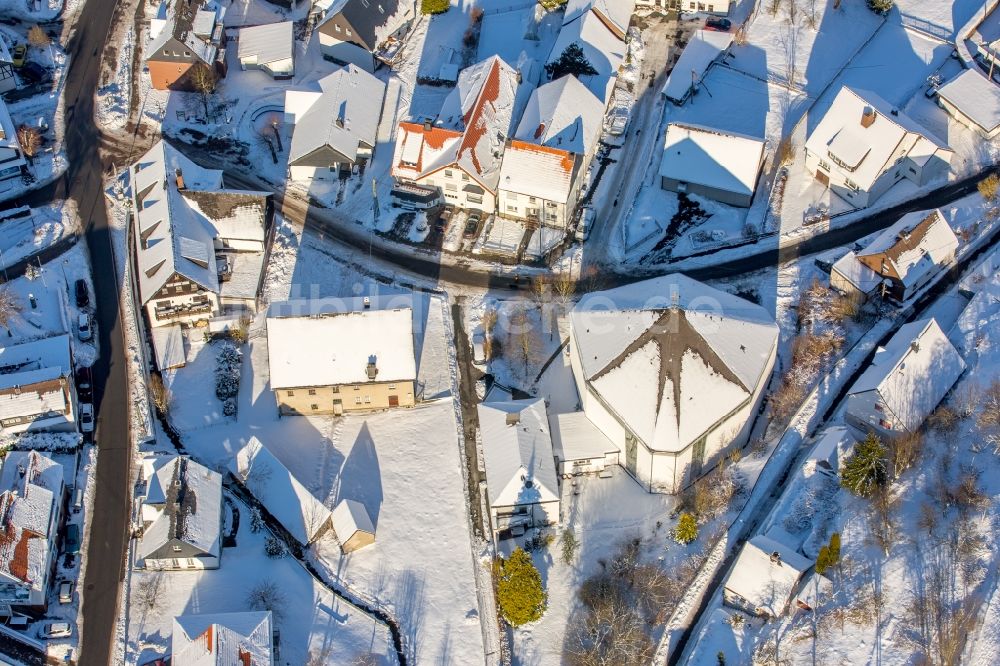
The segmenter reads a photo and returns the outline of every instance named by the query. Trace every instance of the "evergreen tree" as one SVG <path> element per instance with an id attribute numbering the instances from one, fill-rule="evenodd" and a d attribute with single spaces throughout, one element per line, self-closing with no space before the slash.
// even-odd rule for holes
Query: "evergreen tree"
<path id="1" fill-rule="evenodd" d="M 690 543 L 697 539 L 698 535 L 698 526 L 694 515 L 690 513 L 682 513 L 677 525 L 674 530 L 674 538 L 676 542 L 685 545 Z"/>
<path id="2" fill-rule="evenodd" d="M 888 483 L 887 464 L 887 451 L 878 436 L 870 432 L 864 441 L 857 445 L 853 454 L 846 462 L 841 473 L 841 485 L 857 495 L 868 499 L 877 488 L 883 487 Z"/>
<path id="3" fill-rule="evenodd" d="M 726 660 L 725 653 L 720 650 L 717 654 L 717 662 L 718 666 L 726 666 Z"/>
<path id="4" fill-rule="evenodd" d="M 820 548 L 815 565 L 815 570 L 817 574 L 823 574 L 830 567 L 830 554 L 828 546 L 825 545 Z"/>
<path id="5" fill-rule="evenodd" d="M 839 564 L 840 560 L 841 539 L 839 533 L 835 532 L 831 536 L 829 544 L 829 566 L 835 566 Z"/>
<path id="6" fill-rule="evenodd" d="M 867 4 L 872 11 L 880 15 L 886 15 L 892 8 L 895 0 L 867 0 Z"/>
<path id="7" fill-rule="evenodd" d="M 498 570 L 497 599 L 502 615 L 514 627 L 538 620 L 546 611 L 547 597 L 542 585 L 541 578 L 529 555 L 520 548 L 516 548 L 507 560 L 500 559 Z"/>
<path id="8" fill-rule="evenodd" d="M 563 52 L 557 60 L 545 66 L 552 81 L 567 75 L 581 76 L 597 74 L 597 70 L 588 61 L 581 46 L 574 41 Z"/>

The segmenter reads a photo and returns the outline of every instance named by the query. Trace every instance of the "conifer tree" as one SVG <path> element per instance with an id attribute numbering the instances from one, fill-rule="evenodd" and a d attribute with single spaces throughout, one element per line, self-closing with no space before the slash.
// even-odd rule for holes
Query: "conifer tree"
<path id="1" fill-rule="evenodd" d="M 506 620 L 514 627 L 538 620 L 546 610 L 547 599 L 539 573 L 528 554 L 520 548 L 516 548 L 507 560 L 500 560 L 498 570 L 497 597 L 501 612 Z"/>
<path id="2" fill-rule="evenodd" d="M 875 490 L 884 486 L 888 483 L 887 464 L 887 451 L 878 436 L 870 432 L 864 441 L 857 445 L 853 454 L 846 462 L 841 473 L 841 485 L 855 494 L 865 498 L 871 497 Z"/>

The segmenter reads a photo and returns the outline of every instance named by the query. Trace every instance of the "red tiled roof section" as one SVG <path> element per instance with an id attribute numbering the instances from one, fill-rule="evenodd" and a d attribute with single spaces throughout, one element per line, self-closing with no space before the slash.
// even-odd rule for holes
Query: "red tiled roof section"
<path id="1" fill-rule="evenodd" d="M 560 167 L 567 173 L 572 173 L 574 162 L 573 154 L 565 150 L 550 147 L 518 140 L 511 140 L 511 149 L 534 152 L 556 156 L 561 158 Z"/>
<path id="2" fill-rule="evenodd" d="M 484 170 L 478 159 L 475 148 L 483 138 L 489 128 L 488 118 L 483 117 L 488 113 L 495 117 L 496 105 L 500 92 L 500 59 L 494 57 L 491 67 L 476 102 L 470 110 L 465 121 L 466 128 L 462 143 L 458 152 L 459 158 L 465 150 L 471 151 L 472 162 L 480 175 Z"/>
<path id="3" fill-rule="evenodd" d="M 212 653 L 213 647 L 214 624 L 210 624 L 199 638 L 204 640 L 206 647 L 206 653 Z"/>
<path id="4" fill-rule="evenodd" d="M 29 543 L 33 537 L 27 530 L 22 530 L 14 549 L 13 555 L 8 567 L 11 575 L 23 581 L 28 582 Z"/>
<path id="5" fill-rule="evenodd" d="M 428 131 L 423 124 L 403 121 L 399 125 L 400 129 L 409 134 L 409 133 L 422 135 L 423 144 L 433 150 L 440 150 L 448 139 L 456 138 L 461 135 L 459 132 L 441 127 L 431 127 Z M 416 167 L 416 171 L 423 171 L 423 149 L 421 149 L 419 158 Z M 402 140 L 398 136 L 396 140 Z"/>
<path id="6" fill-rule="evenodd" d="M 241 647 L 239 650 L 238 657 L 240 662 L 242 666 L 253 666 L 252 660 L 252 656 L 250 652 Z"/>

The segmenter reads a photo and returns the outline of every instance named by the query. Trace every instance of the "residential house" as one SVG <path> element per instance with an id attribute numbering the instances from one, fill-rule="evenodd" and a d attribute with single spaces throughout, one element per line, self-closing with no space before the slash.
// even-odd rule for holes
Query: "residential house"
<path id="1" fill-rule="evenodd" d="M 16 89 L 17 86 L 14 74 L 13 60 L 4 39 L 0 39 L 0 93 Z"/>
<path id="2" fill-rule="evenodd" d="M 967 69 L 940 87 L 937 92 L 938 104 L 948 112 L 957 121 L 988 139 L 992 139 L 1000 134 L 1000 87 L 976 69 Z"/>
<path id="3" fill-rule="evenodd" d="M 596 151 L 602 128 L 604 104 L 574 76 L 565 76 L 536 88 L 532 93 L 513 138 L 506 146 L 500 173 L 498 209 L 501 216 L 552 227 L 565 228 L 572 219 L 590 163 Z"/>
<path id="4" fill-rule="evenodd" d="M 4 100 L 0 96 L 0 187 L 6 188 L 3 182 L 20 179 L 27 166 L 27 161 L 17 137 L 15 125 Z"/>
<path id="5" fill-rule="evenodd" d="M 58 553 L 57 540 L 63 517 L 64 475 L 63 467 L 45 454 L 33 451 L 8 451 L 0 469 L 0 565 L 0 607 L 21 606 L 42 610 L 47 606 L 47 592 L 55 570 Z"/>
<path id="6" fill-rule="evenodd" d="M 674 5 L 677 5 L 682 12 L 704 14 L 711 14 L 717 16 L 728 16 L 735 6 L 735 0 L 672 0 Z"/>
<path id="7" fill-rule="evenodd" d="M 832 478 L 839 478 L 840 465 L 851 452 L 856 441 L 854 437 L 845 426 L 833 426 L 825 430 L 812 449 L 803 466 L 804 475 L 808 478 L 816 474 L 822 474 Z"/>
<path id="8" fill-rule="evenodd" d="M 680 56 L 672 69 L 661 91 L 665 98 L 676 105 L 683 105 L 691 95 L 696 94 L 701 82 L 711 66 L 724 60 L 733 41 L 733 33 L 697 30 L 683 49 Z"/>
<path id="9" fill-rule="evenodd" d="M 910 212 L 887 228 L 865 247 L 853 251 L 833 264 L 830 278 L 831 286 L 844 294 L 865 298 L 874 293 L 899 302 L 907 301 L 920 292 L 954 264 L 959 241 L 940 210 Z"/>
<path id="10" fill-rule="evenodd" d="M 311 543 L 324 534 L 332 525 L 331 511 L 311 493 L 270 450 L 265 447 L 257 438 L 252 436 L 245 446 L 236 452 L 228 467 L 229 472 L 250 491 L 268 513 L 294 538 L 304 545 Z"/>
<path id="11" fill-rule="evenodd" d="M 272 229 L 273 207 L 270 193 L 225 189 L 221 170 L 205 169 L 195 164 L 162 139 L 131 167 L 133 210 L 132 242 L 141 303 L 152 327 L 210 319 L 222 312 L 237 314 L 256 311 L 256 300 L 262 284 L 268 236 Z"/>
<path id="12" fill-rule="evenodd" d="M 297 181 L 339 179 L 342 170 L 349 171 L 356 164 L 364 164 L 373 158 L 386 87 L 385 83 L 352 63 L 318 80 L 317 90 L 289 90 L 285 92 L 285 120 L 294 126 L 289 155 L 290 177 Z"/>
<path id="13" fill-rule="evenodd" d="M 492 401 L 480 403 L 477 408 L 481 433 L 492 532 L 495 539 L 522 535 L 527 529 L 557 524 L 560 517 L 560 496 L 544 399 L 537 398 L 526 400 Z"/>
<path id="14" fill-rule="evenodd" d="M 47 338 L 0 348 L 0 433 L 7 434 L 28 431 L 60 431 L 71 432 L 76 429 L 78 414 L 69 335 L 58 335 Z"/>
<path id="15" fill-rule="evenodd" d="M 570 313 L 570 357 L 574 377 L 586 416 L 618 447 L 624 468 L 649 492 L 677 493 L 702 475 L 730 451 L 746 444 L 776 357 L 778 328 L 764 308 L 676 273 L 585 296 Z"/>
<path id="16" fill-rule="evenodd" d="M 238 48 L 238 59 L 243 70 L 260 69 L 276 79 L 291 79 L 294 75 L 294 53 L 295 49 L 294 24 L 291 20 L 275 23 L 246 27 L 239 29 Z"/>
<path id="17" fill-rule="evenodd" d="M 375 528 L 365 506 L 359 502 L 349 499 L 342 499 L 332 513 L 332 525 L 342 550 L 346 554 L 365 547 L 374 543 L 376 538 Z"/>
<path id="18" fill-rule="evenodd" d="M 149 21 L 149 41 L 145 48 L 146 61 L 152 86 L 159 90 L 195 90 L 195 83 L 192 79 L 192 69 L 197 66 L 209 67 L 218 78 L 226 75 L 225 45 L 226 39 L 223 27 L 224 8 L 213 0 L 162 0 L 156 16 Z"/>
<path id="19" fill-rule="evenodd" d="M 268 312 L 267 329 L 270 382 L 281 415 L 341 414 L 351 412 L 414 406 L 416 367 L 413 338 L 413 315 L 409 300 L 348 298 L 311 303 L 307 301 L 274 304 Z"/>
<path id="20" fill-rule="evenodd" d="M 863 208 L 872 204 L 893 185 L 905 179 L 920 187 L 949 173 L 953 151 L 921 125 L 874 93 L 843 86 L 805 143 L 806 168 L 824 186 L 856 208 Z"/>
<path id="21" fill-rule="evenodd" d="M 802 581 L 813 565 L 811 561 L 786 544 L 764 535 L 757 535 L 745 543 L 724 584 L 723 599 L 725 604 L 756 616 L 776 618 L 785 614 L 802 588 Z"/>
<path id="22" fill-rule="evenodd" d="M 845 422 L 863 435 L 872 432 L 884 439 L 894 439 L 916 431 L 941 401 L 965 370 L 966 364 L 940 327 L 935 319 L 929 318 L 908 323 L 899 328 L 884 348 L 880 346 L 868 367 L 848 392 Z"/>
<path id="23" fill-rule="evenodd" d="M 549 420 L 551 437 L 557 473 L 562 477 L 593 473 L 604 473 L 609 467 L 619 464 L 619 449 L 582 411 L 550 415 Z"/>
<path id="24" fill-rule="evenodd" d="M 585 58 L 594 70 L 594 74 L 579 76 L 580 80 L 605 106 L 610 101 L 626 51 L 624 32 L 627 28 L 627 16 L 623 27 L 617 20 L 611 20 L 612 15 L 620 18 L 626 9 L 630 17 L 633 4 L 630 0 L 612 1 L 594 2 L 590 10 L 565 13 L 564 23 L 546 61 L 547 66 L 557 62 L 570 45 L 575 44 L 581 48 Z M 609 9 L 607 13 L 593 9 L 599 5 Z M 584 3 L 576 3 L 583 8 Z"/>
<path id="25" fill-rule="evenodd" d="M 247 611 L 243 612 L 183 615 L 174 618 L 171 639 L 170 666 L 275 666 L 274 655 L 274 627 L 271 611 Z"/>
<path id="26" fill-rule="evenodd" d="M 764 140 L 692 124 L 670 123 L 667 128 L 660 168 L 661 188 L 668 191 L 698 195 L 734 206 L 747 207 L 751 205 L 764 159 Z"/>
<path id="27" fill-rule="evenodd" d="M 563 25 L 569 24 L 589 12 L 599 19 L 618 39 L 624 42 L 631 17 L 637 4 L 636 0 L 568 0 L 565 5 Z"/>
<path id="28" fill-rule="evenodd" d="M 354 64 L 369 72 L 373 71 L 384 62 L 391 64 L 416 17 L 415 0 L 318 0 L 314 6 L 314 12 L 322 16 L 316 28 L 323 57 L 341 65 Z"/>
<path id="29" fill-rule="evenodd" d="M 502 158 L 514 115 L 519 74 L 496 55 L 461 71 L 455 90 L 449 95 L 436 122 L 401 122 L 398 127 L 392 171 L 395 180 L 445 194 L 445 201 L 455 206 L 495 213 Z"/>
<path id="30" fill-rule="evenodd" d="M 201 465 L 184 456 L 146 456 L 142 461 L 141 473 L 142 489 L 139 512 L 142 528 L 135 550 L 135 566 L 142 569 L 164 570 L 216 569 L 220 566 L 222 521 L 222 478 L 220 474 Z"/>

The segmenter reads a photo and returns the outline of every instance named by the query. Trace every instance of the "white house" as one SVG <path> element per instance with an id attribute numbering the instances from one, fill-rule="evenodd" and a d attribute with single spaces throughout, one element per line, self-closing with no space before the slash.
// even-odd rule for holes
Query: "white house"
<path id="1" fill-rule="evenodd" d="M 775 360 L 779 329 L 764 308 L 678 274 L 669 275 L 585 296 L 570 314 L 570 345 L 573 374 L 586 416 L 618 447 L 625 469 L 649 492 L 677 493 L 713 466 L 725 453 L 746 443 Z"/>
<path id="2" fill-rule="evenodd" d="M 895 333 L 887 345 L 878 349 L 870 365 L 848 392 L 846 416 L 846 423 L 864 435 L 871 431 L 885 439 L 895 438 L 917 430 L 940 402 L 965 370 L 966 364 L 933 317 L 905 324 Z"/>
<path id="3" fill-rule="evenodd" d="M 482 440 L 492 530 L 495 539 L 521 535 L 528 529 L 559 523 L 560 497 L 544 400 L 538 399 L 485 402 L 477 406 Z"/>
<path id="4" fill-rule="evenodd" d="M 183 456 L 168 456 L 148 456 L 143 459 L 141 468 L 143 491 L 140 500 L 140 518 L 142 525 L 142 535 L 137 542 L 135 554 L 135 567 L 153 570 L 217 569 L 220 565 L 222 518 L 222 475 Z"/>
<path id="5" fill-rule="evenodd" d="M 63 516 L 64 474 L 63 467 L 44 454 L 36 451 L 9 451 L 4 459 L 0 471 L 0 566 L 0 606 L 26 606 L 41 609 L 47 605 L 47 591 L 55 569 L 58 552 L 56 542 Z"/>
<path id="6" fill-rule="evenodd" d="M 203 169 L 162 139 L 131 167 L 133 242 L 140 298 L 152 327 L 210 319 L 221 312 L 254 312 L 263 277 L 266 239 L 271 227 L 273 208 L 270 193 L 225 189 L 221 170 Z"/>
<path id="7" fill-rule="evenodd" d="M 804 475 L 808 478 L 816 474 L 823 474 L 831 477 L 838 478 L 840 465 L 849 455 L 856 441 L 854 437 L 846 427 L 840 426 L 833 426 L 825 430 L 816 442 L 803 466 Z"/>
<path id="8" fill-rule="evenodd" d="M 844 86 L 806 141 L 805 148 L 806 169 L 822 184 L 856 208 L 863 208 L 870 205 L 895 184 L 905 178 L 919 187 L 948 174 L 953 151 L 925 128 L 874 93 Z"/>
<path id="9" fill-rule="evenodd" d="M 271 611 L 248 611 L 244 612 L 220 613 L 198 615 L 192 614 L 174 617 L 171 639 L 171 666 L 274 666 L 273 643 L 274 626 Z"/>
<path id="10" fill-rule="evenodd" d="M 583 411 L 549 415 L 551 437 L 555 461 L 558 474 L 563 477 L 592 473 L 601 473 L 611 466 L 619 464 L 619 447 L 589 420 Z"/>
<path id="11" fill-rule="evenodd" d="M 1000 86 L 986 77 L 976 68 L 964 70 L 937 90 L 937 98 L 939 105 L 947 111 L 954 119 L 978 133 L 985 138 L 991 139 L 1000 134 Z"/>
<path id="12" fill-rule="evenodd" d="M 620 41 L 625 39 L 630 20 L 637 4 L 635 0 L 568 0 L 565 4 L 563 25 L 569 24 L 588 12 L 594 14 Z"/>
<path id="13" fill-rule="evenodd" d="M 519 74 L 496 55 L 461 71 L 456 88 L 447 97 L 437 122 L 399 122 L 391 174 L 400 182 L 413 184 L 443 194 L 447 202 L 457 206 L 491 213 L 495 212 L 502 159 L 512 123 L 517 96 Z"/>
<path id="14" fill-rule="evenodd" d="M 294 126 L 289 154 L 289 172 L 292 180 L 337 180 L 342 170 L 349 170 L 356 164 L 364 164 L 373 157 L 386 87 L 385 83 L 352 63 L 318 80 L 316 90 L 289 90 L 285 92 L 285 120 Z"/>
<path id="15" fill-rule="evenodd" d="M 500 173 L 498 210 L 501 216 L 553 227 L 565 228 L 571 219 L 582 189 L 587 169 L 596 151 L 602 128 L 604 104 L 575 77 L 570 75 L 542 85 L 532 92 L 513 139 L 507 144 Z"/>
<path id="16" fill-rule="evenodd" d="M 259 69 L 269 74 L 275 79 L 288 79 L 294 76 L 294 24 L 291 20 L 282 22 L 246 27 L 239 29 L 238 48 L 238 59 L 243 70 Z"/>
<path id="17" fill-rule="evenodd" d="M 16 135 L 16 128 L 4 100 L 0 96 L 0 183 L 9 180 L 19 178 L 28 164 Z"/>
<path id="18" fill-rule="evenodd" d="M 699 195 L 734 206 L 750 207 L 764 158 L 764 140 L 697 125 L 677 123 L 670 123 L 667 128 L 659 172 L 662 190 Z"/>
<path id="19" fill-rule="evenodd" d="M 403 40 L 413 24 L 416 17 L 415 0 L 315 0 L 312 13 L 320 18 L 315 30 L 324 58 L 341 65 L 354 64 L 370 72 L 384 63 L 393 64 L 399 54 Z"/>
<path id="20" fill-rule="evenodd" d="M 765 535 L 757 535 L 745 543 L 724 584 L 723 599 L 726 604 L 757 616 L 776 618 L 784 615 L 801 588 L 802 580 L 813 565 L 811 561 L 787 545 Z"/>
<path id="21" fill-rule="evenodd" d="M 606 105 L 610 100 L 617 81 L 618 74 L 626 53 L 623 30 L 627 28 L 628 21 L 626 16 L 624 28 L 620 24 L 608 19 L 609 15 L 619 14 L 619 3 L 622 14 L 627 9 L 630 16 L 633 3 L 628 0 L 616 1 L 615 6 L 606 2 L 585 4 L 591 6 L 588 11 L 566 12 L 564 23 L 546 61 L 546 66 L 558 61 L 568 47 L 573 44 L 580 46 L 587 61 L 597 73 L 579 77 L 583 84 Z M 608 14 L 594 9 L 599 4 L 607 8 Z"/>
<path id="22" fill-rule="evenodd" d="M 376 538 L 375 528 L 364 505 L 357 501 L 350 499 L 342 499 L 332 513 L 332 525 L 343 552 L 348 553 L 365 547 L 374 543 Z"/>
<path id="23" fill-rule="evenodd" d="M 683 105 L 689 97 L 697 91 L 698 86 L 712 64 L 723 60 L 733 40 L 733 33 L 697 30 L 682 51 L 678 60 L 672 69 L 661 91 L 665 98 L 674 104 Z"/>
<path id="24" fill-rule="evenodd" d="M 267 511 L 276 520 L 300 543 L 307 545 L 321 536 L 331 525 L 331 511 L 295 478 L 288 468 L 255 437 L 251 437 L 245 446 L 236 452 L 228 467 L 231 474 L 250 491 Z"/>
<path id="25" fill-rule="evenodd" d="M 77 405 L 69 335 L 59 335 L 30 342 L 0 348 L 0 433 L 6 434 L 27 431 L 74 431 L 77 426 Z"/>
<path id="26" fill-rule="evenodd" d="M 954 265 L 959 240 L 939 209 L 929 211 L 918 211 L 906 214 L 880 234 L 864 248 L 850 253 L 833 264 L 830 281 L 832 287 L 845 294 L 867 296 L 875 292 L 899 302 L 904 302 L 916 295 L 943 272 Z"/>

